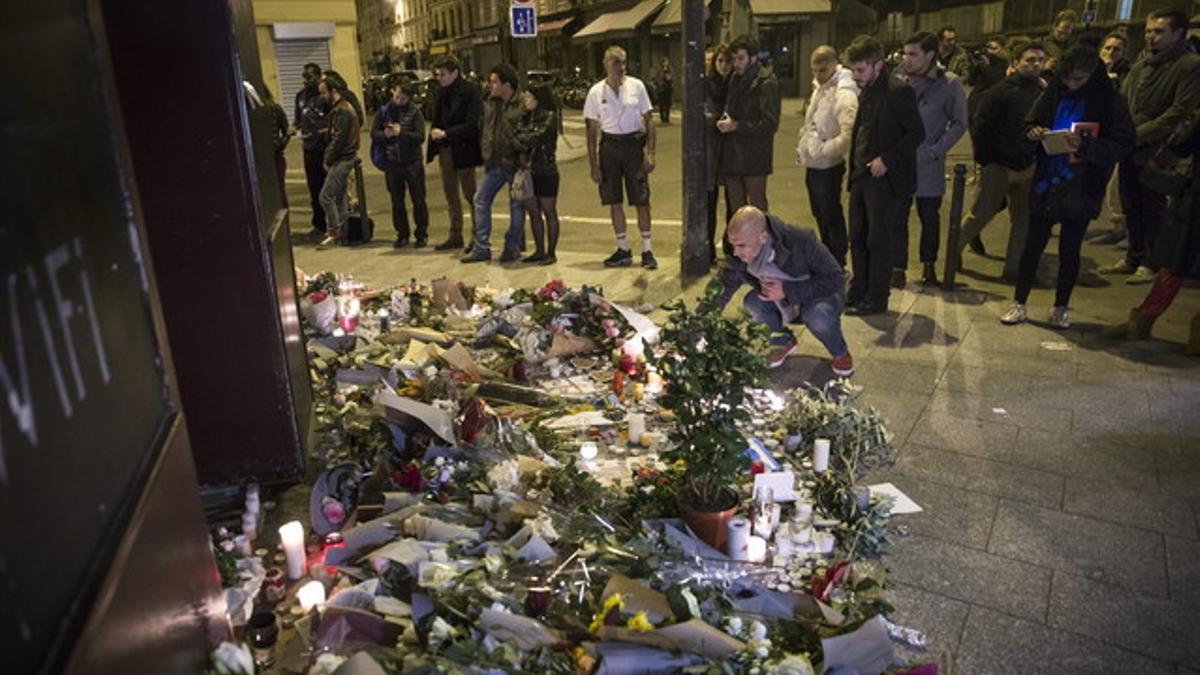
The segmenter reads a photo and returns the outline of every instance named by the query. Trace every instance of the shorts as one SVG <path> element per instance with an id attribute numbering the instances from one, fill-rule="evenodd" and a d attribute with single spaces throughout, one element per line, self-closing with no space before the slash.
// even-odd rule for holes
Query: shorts
<path id="1" fill-rule="evenodd" d="M 629 206 L 649 206 L 650 193 L 645 165 L 644 144 L 646 139 L 643 134 L 616 136 L 606 134 L 602 137 L 599 148 L 601 174 L 602 178 L 599 189 L 602 205 L 620 205 L 623 198 L 622 186 L 627 194 Z"/>
<path id="2" fill-rule="evenodd" d="M 558 196 L 560 184 L 560 176 L 558 172 L 552 174 L 541 176 L 533 175 L 534 194 L 536 198 L 555 198 Z"/>

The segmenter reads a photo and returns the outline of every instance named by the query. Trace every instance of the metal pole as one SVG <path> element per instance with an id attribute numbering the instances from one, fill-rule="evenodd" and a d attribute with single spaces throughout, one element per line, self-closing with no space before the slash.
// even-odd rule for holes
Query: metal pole
<path id="1" fill-rule="evenodd" d="M 681 34 L 683 62 L 682 94 L 682 124 L 683 206 L 682 210 L 684 223 L 681 253 L 681 272 L 684 277 L 700 277 L 708 272 L 708 249 L 706 225 L 707 209 L 706 160 L 706 134 L 704 113 L 705 99 L 703 72 L 704 68 L 705 34 L 704 24 L 705 8 L 703 0 L 683 0 L 682 30 Z"/>
<path id="2" fill-rule="evenodd" d="M 954 167 L 954 174 L 950 212 L 949 216 L 943 285 L 943 290 L 953 290 L 955 286 L 955 275 L 961 264 L 961 245 L 960 240 L 967 168 L 964 163 L 957 163 Z"/>

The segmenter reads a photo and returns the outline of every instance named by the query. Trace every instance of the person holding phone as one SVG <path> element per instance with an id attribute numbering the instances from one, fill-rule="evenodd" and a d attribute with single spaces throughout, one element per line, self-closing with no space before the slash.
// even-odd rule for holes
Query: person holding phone
<path id="1" fill-rule="evenodd" d="M 410 241 L 410 227 L 405 204 L 406 192 L 412 201 L 415 226 L 414 249 L 427 246 L 429 218 L 426 200 L 425 174 L 422 153 L 422 148 L 425 131 L 425 121 L 420 109 L 411 103 L 416 91 L 415 83 L 397 81 L 393 87 L 393 99 L 376 114 L 371 133 L 372 139 L 386 143 L 386 164 L 385 177 L 392 204 L 392 221 L 396 236 L 393 246 L 398 249 L 407 246 Z"/>

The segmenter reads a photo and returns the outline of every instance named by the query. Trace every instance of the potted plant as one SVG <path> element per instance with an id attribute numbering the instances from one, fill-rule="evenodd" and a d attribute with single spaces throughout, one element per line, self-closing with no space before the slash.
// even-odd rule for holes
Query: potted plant
<path id="1" fill-rule="evenodd" d="M 727 523 L 738 507 L 737 484 L 748 476 L 747 444 L 736 423 L 751 421 L 745 405 L 747 387 L 761 387 L 767 369 L 765 357 L 766 329 L 743 312 L 732 318 L 722 317 L 719 301 L 724 287 L 715 277 L 706 286 L 703 299 L 692 311 L 681 301 L 674 303 L 667 323 L 660 334 L 660 355 L 649 359 L 667 383 L 657 403 L 675 415 L 675 428 L 670 432 L 671 446 L 661 456 L 668 463 L 680 462 L 678 501 L 684 519 L 701 540 L 722 550 L 727 536 Z"/>

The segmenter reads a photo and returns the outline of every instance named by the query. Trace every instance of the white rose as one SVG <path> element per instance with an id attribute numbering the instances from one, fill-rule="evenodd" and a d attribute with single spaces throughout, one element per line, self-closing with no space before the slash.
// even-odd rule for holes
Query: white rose
<path id="1" fill-rule="evenodd" d="M 741 633 L 743 629 L 743 623 L 741 618 L 736 616 L 727 619 L 727 628 L 729 633 L 736 635 Z"/>
<path id="2" fill-rule="evenodd" d="M 750 633 L 752 638 L 760 641 L 765 639 L 767 635 L 767 627 L 759 621 L 755 620 L 750 624 Z"/>

